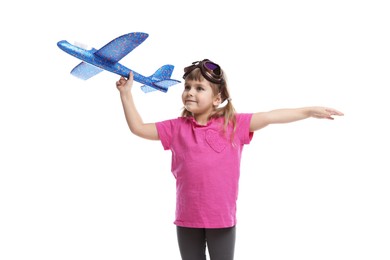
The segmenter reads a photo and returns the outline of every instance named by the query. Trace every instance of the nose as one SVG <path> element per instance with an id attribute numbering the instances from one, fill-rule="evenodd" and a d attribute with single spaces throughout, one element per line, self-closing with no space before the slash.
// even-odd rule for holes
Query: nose
<path id="1" fill-rule="evenodd" d="M 188 92 L 187 92 L 189 96 L 193 96 L 194 89 L 192 88 L 190 88 Z"/>

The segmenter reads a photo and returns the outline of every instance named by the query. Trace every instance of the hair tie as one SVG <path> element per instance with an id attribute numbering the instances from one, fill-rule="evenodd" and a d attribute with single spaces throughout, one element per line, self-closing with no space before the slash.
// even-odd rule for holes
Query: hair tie
<path id="1" fill-rule="evenodd" d="M 232 100 L 229 96 L 229 98 L 227 98 L 217 107 L 220 108 L 224 107 L 228 104 L 227 103 L 231 101 Z"/>

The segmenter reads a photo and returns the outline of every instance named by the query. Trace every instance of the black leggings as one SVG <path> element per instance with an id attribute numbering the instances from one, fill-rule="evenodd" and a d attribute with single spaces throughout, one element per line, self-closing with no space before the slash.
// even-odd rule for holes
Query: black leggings
<path id="1" fill-rule="evenodd" d="M 235 227 L 227 228 L 208 229 L 202 228 L 189 228 L 177 226 L 177 234 L 179 247 L 182 260 L 206 260 L 206 243 L 210 257 L 210 260 L 234 260 L 234 253 L 236 233 Z"/>

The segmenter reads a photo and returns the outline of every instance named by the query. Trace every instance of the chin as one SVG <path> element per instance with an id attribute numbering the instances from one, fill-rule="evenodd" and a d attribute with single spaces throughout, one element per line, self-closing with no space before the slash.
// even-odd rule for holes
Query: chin
<path id="1" fill-rule="evenodd" d="M 184 105 L 184 109 L 190 112 L 191 112 L 190 108 L 186 105 Z"/>

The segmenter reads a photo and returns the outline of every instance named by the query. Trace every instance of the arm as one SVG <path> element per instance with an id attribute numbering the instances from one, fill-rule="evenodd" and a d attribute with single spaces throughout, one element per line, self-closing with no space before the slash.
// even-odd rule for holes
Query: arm
<path id="1" fill-rule="evenodd" d="M 133 74 L 134 73 L 130 72 L 128 80 L 122 77 L 116 82 L 117 89 L 119 90 L 123 108 L 125 115 L 127 123 L 132 133 L 140 137 L 151 140 L 159 140 L 157 129 L 155 123 L 151 123 L 145 124 L 142 119 L 136 108 L 131 91 L 133 83 Z"/>
<path id="2" fill-rule="evenodd" d="M 273 110 L 268 112 L 264 112 L 254 113 L 251 120 L 250 125 L 250 131 L 255 131 L 260 129 L 270 124 L 287 123 L 293 122 L 312 117 L 315 118 L 323 118 L 333 120 L 333 115 L 342 116 L 343 113 L 334 109 L 325 107 L 303 107 L 301 108 L 281 109 Z"/>

